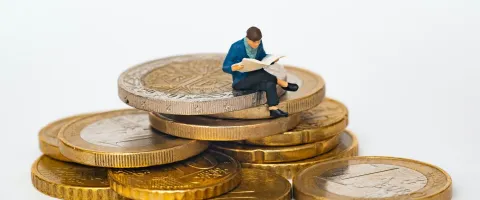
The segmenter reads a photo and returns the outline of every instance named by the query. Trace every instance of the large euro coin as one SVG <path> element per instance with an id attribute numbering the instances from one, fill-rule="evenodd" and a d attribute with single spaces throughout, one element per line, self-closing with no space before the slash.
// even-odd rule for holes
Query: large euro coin
<path id="1" fill-rule="evenodd" d="M 174 115 L 155 113 L 150 113 L 150 120 L 152 127 L 164 133 L 178 137 L 201 140 L 218 141 L 224 141 L 243 140 L 251 138 L 263 137 L 272 135 L 282 133 L 295 127 L 300 121 L 300 115 L 296 114 L 274 119 L 252 120 L 241 120 L 219 119 L 203 116 L 190 116 Z"/>
<path id="2" fill-rule="evenodd" d="M 75 162 L 87 165 L 103 167 L 122 168 L 143 167 L 148 166 L 165 164 L 186 159 L 202 152 L 208 147 L 208 142 L 185 139 L 170 136 L 151 129 L 147 112 L 134 109 L 125 109 L 99 113 L 74 121 L 66 125 L 61 129 L 58 137 L 60 141 L 60 152 L 69 159 Z"/>
<path id="3" fill-rule="evenodd" d="M 164 58 L 144 63 L 129 69 L 120 75 L 118 82 L 118 93 L 121 100 L 131 106 L 143 110 L 168 114 L 189 115 L 215 114 L 244 109 L 261 105 L 266 103 L 266 96 L 265 92 L 244 91 L 234 91 L 232 88 L 232 76 L 222 71 L 222 66 L 225 54 L 192 54 Z M 278 85 L 277 90 L 278 96 L 286 92 Z"/>
<path id="4" fill-rule="evenodd" d="M 325 95 L 325 89 L 326 91 L 325 83 L 322 77 L 310 71 L 292 66 L 285 66 L 287 73 L 287 81 L 293 83 L 297 83 L 299 87 L 298 91 L 292 92 L 286 92 L 280 99 L 279 105 L 277 107 L 291 114 L 298 113 L 312 108 L 316 106 L 321 102 Z M 244 119 L 259 119 L 270 118 L 268 107 L 267 105 L 260 106 L 234 111 L 210 115 L 211 116 L 219 118 Z"/>
<path id="5" fill-rule="evenodd" d="M 211 198 L 228 192 L 235 188 L 241 181 L 241 172 L 240 164 L 232 158 L 222 153 L 209 150 L 201 154 L 190 159 L 166 165 L 135 169 L 112 169 L 108 172 L 111 188 L 123 196 L 140 200 L 154 200 L 158 199 L 167 200 L 195 200 Z"/>
<path id="6" fill-rule="evenodd" d="M 295 199 L 300 200 L 323 199 L 336 200 L 369 200 L 373 199 L 392 200 L 402 199 L 429 200 L 450 200 L 452 196 L 452 181 L 449 175 L 441 169 L 432 165 L 418 161 L 403 158 L 383 157 L 352 157 L 313 165 L 298 173 L 293 180 Z"/>

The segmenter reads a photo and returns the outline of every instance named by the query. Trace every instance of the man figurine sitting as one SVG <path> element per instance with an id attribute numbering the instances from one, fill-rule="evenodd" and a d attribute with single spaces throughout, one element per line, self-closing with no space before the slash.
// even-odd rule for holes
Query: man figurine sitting
<path id="1" fill-rule="evenodd" d="M 262 60 L 267 55 L 264 50 L 262 42 L 262 32 L 256 27 L 250 27 L 247 31 L 246 37 L 232 44 L 224 61 L 223 66 L 223 71 L 232 75 L 233 81 L 232 87 L 236 90 L 245 90 L 264 91 L 266 92 L 268 108 L 270 113 L 270 116 L 274 118 L 283 117 L 287 117 L 288 113 L 278 109 L 277 105 L 279 104 L 279 98 L 276 91 L 276 86 L 277 84 L 287 91 L 298 91 L 298 85 L 294 83 L 289 83 L 280 79 L 264 70 L 264 69 L 248 72 L 238 72 L 244 67 L 239 64 L 243 58 L 250 58 L 258 60 Z"/>

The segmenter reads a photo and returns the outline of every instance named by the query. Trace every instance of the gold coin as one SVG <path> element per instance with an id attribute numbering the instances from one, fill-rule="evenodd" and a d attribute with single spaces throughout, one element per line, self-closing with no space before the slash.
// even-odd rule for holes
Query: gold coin
<path id="1" fill-rule="evenodd" d="M 291 200 L 291 185 L 289 181 L 281 176 L 274 173 L 263 170 L 253 169 L 242 169 L 242 180 L 239 186 L 238 186 L 233 190 L 228 193 L 212 199 L 213 200 L 247 199 L 274 200 Z"/>
<path id="2" fill-rule="evenodd" d="M 339 134 L 347 127 L 348 121 L 348 110 L 342 103 L 326 97 L 319 105 L 311 109 L 301 113 L 301 122 L 293 129 L 283 133 L 262 138 L 245 139 L 244 143 L 249 144 L 267 146 L 290 146 L 321 141 Z"/>
<path id="3" fill-rule="evenodd" d="M 240 164 L 232 158 L 222 153 L 209 150 L 204 153 L 187 160 L 167 165 L 136 169 L 112 169 L 108 172 L 111 188 L 115 191 L 124 196 L 134 199 L 151 200 L 155 199 L 170 200 L 182 200 L 205 199 L 221 195 L 235 188 L 241 181 Z"/>
<path id="4" fill-rule="evenodd" d="M 210 146 L 217 150 L 225 153 L 233 157 L 242 163 L 273 163 L 288 162 L 310 158 L 324 153 L 332 149 L 339 144 L 339 136 L 334 136 L 334 137 L 321 141 L 313 143 L 293 146 L 276 147 L 262 146 L 256 146 L 239 144 L 234 142 L 224 142 L 214 143 Z"/>
<path id="5" fill-rule="evenodd" d="M 40 149 L 44 154 L 56 159 L 59 160 L 71 162 L 72 161 L 61 154 L 58 145 L 59 147 L 57 136 L 60 130 L 64 125 L 83 117 L 87 116 L 89 114 L 81 114 L 83 115 L 78 115 L 65 118 L 55 121 L 49 124 L 40 130 L 38 137 L 39 137 L 39 145 Z"/>
<path id="6" fill-rule="evenodd" d="M 218 141 L 223 141 L 242 140 L 255 137 L 263 137 L 284 132 L 296 126 L 300 121 L 300 115 L 296 114 L 274 119 L 252 120 L 240 120 L 218 119 L 202 116 L 188 116 L 174 115 L 154 113 L 150 113 L 150 120 L 151 126 L 158 130 L 171 135 L 179 137 L 201 140 Z"/>
<path id="7" fill-rule="evenodd" d="M 198 154 L 205 150 L 208 146 L 208 142 L 185 139 L 173 137 L 156 131 L 150 128 L 148 116 L 147 112 L 134 109 L 126 109 L 94 114 L 72 122 L 64 126 L 61 130 L 58 136 L 60 142 L 59 146 L 62 154 L 73 161 L 83 164 L 94 166 L 121 168 L 141 167 L 165 164 L 182 160 Z"/>
<path id="8" fill-rule="evenodd" d="M 144 63 L 129 69 L 121 74 L 118 80 L 118 92 L 120 99 L 129 105 L 142 110 L 169 114 L 188 115 L 197 115 L 221 113 L 248 108 L 266 103 L 266 96 L 265 92 L 242 91 L 234 91 L 232 88 L 232 76 L 222 71 L 222 63 L 225 57 L 225 54 L 192 54 L 164 58 Z M 281 95 L 286 92 L 279 86 L 277 86 L 277 94 Z"/>
<path id="9" fill-rule="evenodd" d="M 321 102 L 325 95 L 325 83 L 322 77 L 310 71 L 292 66 L 285 66 L 285 68 L 288 72 L 287 77 L 287 82 L 297 83 L 299 86 L 299 90 L 295 92 L 288 92 L 280 98 L 279 108 L 291 114 L 301 112 L 312 108 L 316 106 Z M 210 115 L 211 116 L 226 119 L 259 119 L 270 118 L 268 107 L 267 105 L 260 106 L 234 111 Z"/>
<path id="10" fill-rule="evenodd" d="M 324 154 L 308 159 L 293 162 L 277 163 L 242 163 L 242 167 L 247 168 L 254 168 L 266 170 L 274 172 L 288 179 L 290 179 L 294 177 L 296 173 L 307 167 L 317 163 L 319 163 L 335 159 L 346 157 L 356 156 L 358 153 L 358 142 L 356 136 L 351 132 L 346 130 L 338 136 L 341 138 L 339 144 L 335 148 L 328 152 Z"/>
<path id="11" fill-rule="evenodd" d="M 302 171 L 294 178 L 293 182 L 295 199 L 300 200 L 321 199 L 338 200 L 353 199 L 357 200 L 378 199 L 392 200 L 403 199 L 423 199 L 450 200 L 452 197 L 452 181 L 449 175 L 441 169 L 432 165 L 418 161 L 403 158 L 383 157 L 352 157 L 313 165 Z"/>
<path id="12" fill-rule="evenodd" d="M 107 171 L 105 168 L 101 168 L 86 166 L 74 163 L 69 163 L 56 160 L 46 156 L 42 156 L 36 160 L 31 169 L 31 177 L 34 187 L 39 191 L 47 195 L 57 198 L 71 200 L 114 200 L 125 199 L 110 189 L 107 175 Z"/>

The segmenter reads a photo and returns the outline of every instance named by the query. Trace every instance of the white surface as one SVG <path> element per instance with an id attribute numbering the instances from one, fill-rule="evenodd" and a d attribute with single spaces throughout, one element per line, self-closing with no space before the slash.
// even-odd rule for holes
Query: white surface
<path id="1" fill-rule="evenodd" d="M 287 55 L 281 62 L 285 64 L 294 64 L 320 73 L 327 82 L 327 94 L 345 103 L 350 108 L 350 129 L 357 133 L 360 141 L 361 155 L 381 155 L 411 158 L 431 163 L 441 167 L 452 175 L 454 183 L 454 200 L 477 199 L 480 163 L 478 147 L 480 130 L 477 115 L 480 111 L 479 85 L 480 81 L 480 1 L 444 0 L 364 1 L 279 1 L 271 2 L 245 1 L 150 1 L 56 1 L 1 0 L 0 5 L 0 97 L 2 134 L 0 175 L 2 199 L 51 199 L 33 189 L 30 180 L 30 166 L 40 154 L 37 142 L 37 131 L 46 124 L 61 117 L 79 113 L 127 107 L 117 97 L 116 81 L 119 74 L 133 65 L 156 58 L 177 54 L 204 52 L 226 52 L 231 44 L 244 36 L 246 29 L 253 24 L 262 29 L 266 52 Z"/>

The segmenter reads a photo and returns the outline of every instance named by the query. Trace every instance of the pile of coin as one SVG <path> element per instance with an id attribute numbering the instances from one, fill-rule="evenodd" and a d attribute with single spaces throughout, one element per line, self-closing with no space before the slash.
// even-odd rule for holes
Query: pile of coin
<path id="1" fill-rule="evenodd" d="M 32 165 L 32 183 L 41 192 L 50 196 L 63 199 L 113 200 L 118 199 L 241 199 L 292 199 L 292 186 L 289 180 L 293 179 L 295 199 L 356 199 L 376 197 L 390 197 L 414 195 L 418 197 L 440 195 L 431 190 L 442 188 L 436 182 L 432 185 L 431 180 L 448 184 L 449 176 L 440 169 L 423 167 L 418 162 L 411 164 L 407 161 L 375 157 L 355 157 L 358 153 L 358 142 L 355 135 L 346 129 L 348 122 L 348 110 L 341 102 L 325 97 L 325 83 L 319 75 L 297 67 L 285 66 L 287 74 L 279 76 L 300 86 L 297 92 L 286 92 L 278 86 L 277 92 L 280 97 L 279 108 L 288 112 L 289 117 L 270 119 L 265 92 L 231 90 L 232 77 L 221 70 L 224 54 L 191 54 L 164 58 L 141 64 L 122 73 L 118 80 L 119 97 L 123 102 L 135 108 L 94 113 L 81 114 L 56 121 L 43 128 L 39 133 L 40 149 L 44 154 Z M 367 185 L 356 191 L 357 182 L 366 178 L 376 179 L 375 185 Z M 451 192 L 446 188 L 441 195 L 446 199 Z M 383 187 L 387 190 L 384 194 L 376 189 Z M 400 176 L 399 181 L 387 178 Z M 384 172 L 390 172 L 384 176 L 375 175 Z M 321 193 L 313 186 L 322 188 Z M 398 186 L 397 181 L 407 186 Z M 409 169 L 412 164 L 416 170 Z"/>

